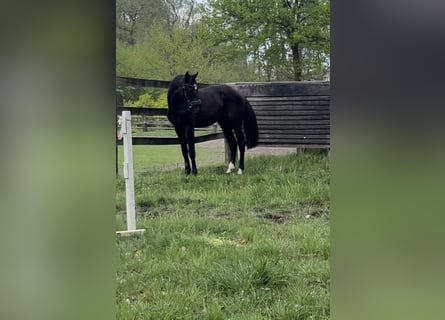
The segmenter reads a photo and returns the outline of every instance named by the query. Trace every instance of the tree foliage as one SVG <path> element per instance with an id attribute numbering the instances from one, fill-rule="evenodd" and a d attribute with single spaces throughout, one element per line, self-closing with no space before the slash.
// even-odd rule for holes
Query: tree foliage
<path id="1" fill-rule="evenodd" d="M 168 15 L 168 10 L 165 5 L 164 0 L 116 0 L 116 36 L 118 40 L 128 45 L 134 45 L 137 41 L 138 34 L 139 32 L 148 28 L 156 21 L 165 20 Z"/>
<path id="2" fill-rule="evenodd" d="M 246 1 L 230 0 L 209 0 L 208 5 L 202 6 L 201 36 L 207 39 L 218 59 L 228 60 L 242 56 L 250 63 L 255 65 L 258 72 L 265 74 L 269 80 L 273 79 L 282 80 L 296 80 L 320 78 L 329 70 L 329 2 L 325 0 L 250 0 Z"/>

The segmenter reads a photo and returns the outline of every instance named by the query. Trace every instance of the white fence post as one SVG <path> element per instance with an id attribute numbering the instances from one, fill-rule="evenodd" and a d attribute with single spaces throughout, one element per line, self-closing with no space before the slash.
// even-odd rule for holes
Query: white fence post
<path id="1" fill-rule="evenodd" d="M 123 138 L 124 157 L 123 168 L 123 176 L 125 180 L 126 198 L 126 206 L 127 226 L 127 230 L 123 231 L 117 231 L 116 234 L 121 235 L 128 235 L 144 233 L 145 229 L 136 229 L 135 195 L 134 194 L 134 181 L 133 158 L 132 143 L 131 120 L 131 115 L 130 111 L 123 111 L 121 121 L 121 134 Z"/>

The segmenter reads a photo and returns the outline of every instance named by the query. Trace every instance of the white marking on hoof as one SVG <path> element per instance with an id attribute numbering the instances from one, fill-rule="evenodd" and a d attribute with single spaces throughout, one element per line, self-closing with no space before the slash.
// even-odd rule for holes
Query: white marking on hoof
<path id="1" fill-rule="evenodd" d="M 226 173 L 230 173 L 235 169 L 235 165 L 231 162 L 230 162 L 227 170 Z"/>
<path id="2" fill-rule="evenodd" d="M 237 172 L 237 174 L 241 175 L 243 172 L 243 170 L 239 168 Z"/>

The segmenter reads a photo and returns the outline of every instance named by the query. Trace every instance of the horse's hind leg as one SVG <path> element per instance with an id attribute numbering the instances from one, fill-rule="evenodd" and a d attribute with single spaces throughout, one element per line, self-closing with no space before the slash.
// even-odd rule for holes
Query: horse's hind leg
<path id="1" fill-rule="evenodd" d="M 239 165 L 238 174 L 242 174 L 244 169 L 244 164 L 245 146 L 245 142 L 244 135 L 242 131 L 241 127 L 239 127 L 234 129 L 240 153 Z"/>
<path id="2" fill-rule="evenodd" d="M 230 149 L 229 165 L 227 170 L 226 173 L 230 173 L 235 169 L 236 153 L 237 143 L 231 128 L 221 126 L 225 137 Z"/>
<path id="3" fill-rule="evenodd" d="M 175 127 L 175 130 L 177 134 L 178 138 L 180 142 L 182 154 L 184 159 L 185 173 L 186 174 L 188 175 L 191 172 L 189 159 L 188 156 L 187 140 L 186 138 L 185 131 L 183 128 L 179 128 Z"/>

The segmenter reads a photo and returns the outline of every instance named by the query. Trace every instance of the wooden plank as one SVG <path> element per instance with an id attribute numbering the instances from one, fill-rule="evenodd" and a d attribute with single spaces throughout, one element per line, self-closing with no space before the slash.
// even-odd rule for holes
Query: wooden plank
<path id="1" fill-rule="evenodd" d="M 284 135 L 288 134 L 305 135 L 319 135 L 317 134 L 326 135 L 330 135 L 330 130 L 328 129 L 309 129 L 297 130 L 299 129 L 291 130 L 282 130 L 274 129 L 276 130 L 267 129 L 259 130 L 259 134 L 262 135 L 269 134 L 273 135 L 274 134 Z"/>
<path id="2" fill-rule="evenodd" d="M 253 106 L 261 106 L 266 105 L 264 106 L 271 105 L 309 105 L 307 106 L 316 105 L 323 105 L 328 106 L 330 105 L 330 101 L 320 100 L 306 100 L 308 101 L 300 100 L 295 100 L 289 99 L 287 100 L 270 100 L 252 101 L 249 103 Z"/>
<path id="3" fill-rule="evenodd" d="M 168 145 L 179 144 L 179 141 L 177 137 L 133 137 L 133 144 L 136 145 Z"/>
<path id="4" fill-rule="evenodd" d="M 264 108 L 271 107 L 269 108 L 290 107 L 305 107 L 312 108 L 321 107 L 330 108 L 330 102 L 328 101 L 266 101 L 262 102 L 252 102 L 250 103 L 251 105 L 254 109 L 259 108 Z"/>
<path id="5" fill-rule="evenodd" d="M 288 116 L 288 115 L 273 115 L 268 114 L 270 115 L 256 115 L 257 123 L 268 123 L 271 121 L 279 122 L 284 123 L 291 123 L 295 121 L 301 121 L 305 120 L 312 121 L 317 122 L 315 121 L 329 120 L 331 115 L 327 114 L 323 115 L 319 114 L 311 115 L 312 114 L 304 115 L 306 114 Z"/>
<path id="6" fill-rule="evenodd" d="M 140 128 L 144 126 L 144 124 L 148 127 L 147 128 L 153 129 L 153 128 L 165 130 L 172 130 L 175 128 L 174 127 L 168 120 L 164 121 L 153 121 L 149 120 L 145 122 L 141 121 L 132 121 L 132 124 L 137 127 Z M 214 125 L 212 125 L 208 127 L 199 127 L 195 128 L 195 132 L 204 131 L 208 132 L 210 127 L 216 134 L 217 128 L 214 127 Z"/>
<path id="7" fill-rule="evenodd" d="M 303 106 L 267 106 L 263 107 L 253 107 L 255 114 L 268 113 L 272 113 L 276 111 L 315 111 L 319 112 L 330 113 L 330 108 L 327 106 L 309 106 L 311 107 Z"/>
<path id="8" fill-rule="evenodd" d="M 121 77 L 117 76 L 116 79 L 116 85 L 117 87 L 122 86 L 143 87 L 165 88 L 168 88 L 170 81 L 156 80 L 152 80 L 136 78 L 126 77 Z"/>
<path id="9" fill-rule="evenodd" d="M 276 134 L 276 132 L 279 132 L 280 136 L 281 134 L 285 135 L 287 134 L 306 135 L 317 135 L 319 134 L 330 135 L 330 131 L 328 130 L 320 131 L 314 130 L 296 131 L 284 130 L 286 131 L 268 130 L 259 130 L 259 135 L 269 134 L 272 135 Z"/>
<path id="10" fill-rule="evenodd" d="M 274 142 L 271 143 L 267 142 L 263 142 L 259 141 L 258 146 L 269 147 L 287 147 L 298 148 L 319 149 L 330 149 L 330 145 L 329 143 L 315 144 L 308 144 L 290 143 L 280 142 L 282 143 Z"/>
<path id="11" fill-rule="evenodd" d="M 256 103 L 251 103 L 251 105 L 254 110 L 261 109 L 265 109 L 294 108 L 318 108 L 320 107 L 329 109 L 330 107 L 329 103 L 324 102 L 320 101 L 300 102 L 295 102 L 290 101 L 286 102 L 278 102 Z"/>
<path id="12" fill-rule="evenodd" d="M 228 83 L 226 84 L 242 92 L 251 92 L 255 94 L 243 94 L 246 96 L 259 96 L 263 95 L 268 96 L 300 96 L 298 95 L 307 96 L 330 96 L 330 83 L 323 81 L 303 81 L 299 82 L 289 81 L 287 82 L 274 82 L 238 83 Z M 170 81 L 162 80 L 153 80 L 130 77 L 116 76 L 116 86 L 150 87 L 161 88 L 168 88 Z M 199 87 L 207 87 L 215 84 L 199 83 L 198 84 Z"/>
<path id="13" fill-rule="evenodd" d="M 256 114 L 261 113 L 265 114 L 263 113 L 286 112 L 290 112 L 294 111 L 298 112 L 302 112 L 306 111 L 311 112 L 326 113 L 330 113 L 330 107 L 321 105 L 317 106 L 308 106 L 300 105 L 302 106 L 288 105 L 270 105 L 268 106 L 252 106 L 255 113 Z"/>
<path id="14" fill-rule="evenodd" d="M 316 149 L 314 148 L 321 149 L 330 149 L 330 147 L 329 143 L 311 144 L 290 143 L 288 143 L 282 142 L 284 143 L 266 143 L 258 144 L 258 146 L 267 147 L 284 147 L 301 148 Z"/>
<path id="15" fill-rule="evenodd" d="M 302 125 L 286 124 L 282 124 L 278 126 L 273 124 L 270 125 L 266 123 L 261 123 L 259 126 L 259 131 L 270 130 L 276 131 L 277 130 L 330 130 L 330 125 L 328 124 L 306 124 Z"/>
<path id="16" fill-rule="evenodd" d="M 329 120 L 331 115 L 327 114 L 318 114 L 316 115 L 301 115 L 293 117 L 289 117 L 281 116 L 282 117 L 271 115 L 267 116 L 263 115 L 257 115 L 257 122 L 265 121 L 270 120 L 281 121 L 312 120 Z"/>
<path id="17" fill-rule="evenodd" d="M 282 136 L 291 135 L 289 136 L 302 135 L 306 136 L 315 135 L 329 135 L 331 134 L 329 130 L 323 129 L 325 130 L 313 130 L 315 129 L 309 130 L 280 130 L 277 129 L 273 130 L 260 130 L 258 131 L 259 135 L 269 135 Z"/>
<path id="18" fill-rule="evenodd" d="M 127 237 L 140 235 L 144 234 L 145 230 L 146 229 L 138 229 L 134 230 L 118 231 L 116 231 L 116 236 L 121 237 Z"/>
<path id="19" fill-rule="evenodd" d="M 258 146 L 282 147 L 286 146 L 287 147 L 311 147 L 313 148 L 318 147 L 327 148 L 325 147 L 330 147 L 329 141 L 324 141 L 316 143 L 307 143 L 299 141 L 278 141 L 266 142 L 260 141 L 259 143 L 258 141 Z"/>
<path id="20" fill-rule="evenodd" d="M 285 100 L 265 100 L 249 101 L 252 106 L 265 106 L 272 105 L 270 106 L 293 105 L 300 105 L 315 106 L 319 105 L 326 106 L 330 106 L 330 101 L 322 100 L 296 100 L 289 99 Z"/>
<path id="21" fill-rule="evenodd" d="M 227 84 L 231 86 L 241 94 L 247 97 L 256 96 L 266 96 L 270 97 L 283 96 L 287 97 L 290 96 L 315 96 L 317 95 L 330 96 L 330 86 L 329 82 L 323 82 L 311 81 L 309 82 L 278 82 L 256 83 L 239 83 Z"/>
<path id="22" fill-rule="evenodd" d="M 268 137 L 278 137 L 276 138 L 283 137 L 289 137 L 296 136 L 296 137 L 300 136 L 305 137 L 303 136 L 309 137 L 313 137 L 317 136 L 317 137 L 321 136 L 326 137 L 330 137 L 330 133 L 329 131 L 319 132 L 315 131 L 311 132 L 283 132 L 276 132 L 278 131 L 273 132 L 269 132 L 259 131 L 259 136 Z"/>
<path id="23" fill-rule="evenodd" d="M 291 110 L 302 111 L 306 110 L 310 111 L 329 112 L 330 110 L 330 106 L 321 104 L 317 105 L 309 105 L 281 104 L 270 104 L 266 105 L 251 105 L 256 114 L 256 112 L 261 112 L 261 111 L 265 112 L 284 111 L 293 111 Z"/>
<path id="24" fill-rule="evenodd" d="M 263 139 L 258 139 L 259 143 L 265 144 L 269 143 L 270 144 L 286 144 L 291 145 L 302 144 L 300 145 L 307 144 L 309 145 L 314 144 L 319 144 L 317 145 L 324 144 L 328 144 L 330 143 L 329 139 L 278 139 L 271 139 L 265 138 Z"/>
<path id="25" fill-rule="evenodd" d="M 259 136 L 262 139 L 278 139 L 276 140 L 283 139 L 303 139 L 301 140 L 308 139 L 310 140 L 315 139 L 329 139 L 331 134 L 286 134 L 278 132 L 275 133 L 260 133 Z"/>
<path id="26" fill-rule="evenodd" d="M 268 117 L 279 120 L 282 119 L 288 119 L 292 118 L 299 119 L 300 117 L 309 116 L 319 116 L 330 117 L 331 115 L 329 111 L 327 110 L 319 110 L 315 112 L 312 110 L 299 110 L 283 111 L 279 110 L 271 111 L 264 111 L 255 112 L 255 113 L 257 120 L 260 119 L 265 119 Z"/>
<path id="27" fill-rule="evenodd" d="M 118 113 L 120 113 L 123 111 L 130 111 L 132 115 L 138 115 L 157 116 L 166 116 L 168 110 L 165 108 L 154 108 L 134 107 L 117 107 Z"/>
<path id="28" fill-rule="evenodd" d="M 295 126 L 302 125 L 329 125 L 331 121 L 327 120 L 312 120 L 290 119 L 268 120 L 258 121 L 258 118 L 257 121 L 259 127 L 266 126 L 276 126 L 291 125 Z"/>
<path id="29" fill-rule="evenodd" d="M 256 112 L 255 113 L 257 118 L 262 117 L 272 116 L 273 117 L 301 116 L 317 115 L 324 116 L 329 116 L 330 114 L 328 110 L 281 110 L 265 111 L 267 112 L 260 110 L 262 111 Z"/>
<path id="30" fill-rule="evenodd" d="M 289 100 L 298 101 L 330 101 L 330 96 L 328 95 L 318 95 L 314 96 L 276 96 L 272 97 L 264 96 L 248 96 L 246 97 L 249 102 L 273 101 L 285 101 Z"/>
<path id="31" fill-rule="evenodd" d="M 314 136 L 310 138 L 305 137 L 304 135 L 271 135 L 273 136 L 267 135 L 261 135 L 263 134 L 259 135 L 259 139 L 263 141 L 266 140 L 272 140 L 283 141 L 281 140 L 297 141 L 301 140 L 302 141 L 309 142 L 317 140 L 329 141 L 330 139 L 330 135 L 320 136 Z"/>
<path id="32" fill-rule="evenodd" d="M 127 86 L 136 87 L 145 87 L 164 88 L 168 88 L 171 81 L 157 80 L 152 80 L 137 78 L 127 77 L 123 77 L 117 76 L 116 79 L 116 87 L 123 87 Z M 201 87 L 206 87 L 212 84 L 199 83 L 198 86 Z"/>
<path id="33" fill-rule="evenodd" d="M 329 117 L 328 117 L 324 119 L 310 119 L 299 117 L 286 117 L 282 116 L 278 117 L 270 116 L 257 116 L 257 123 L 274 124 L 318 124 L 316 123 L 323 124 L 330 124 Z"/>
<path id="34" fill-rule="evenodd" d="M 177 137 L 138 137 L 134 136 L 132 140 L 134 145 L 168 145 L 179 144 L 179 141 Z M 195 137 L 195 143 L 198 143 L 218 139 L 220 139 L 224 137 L 223 133 L 214 133 Z M 117 140 L 117 144 L 121 145 L 123 141 Z"/>

